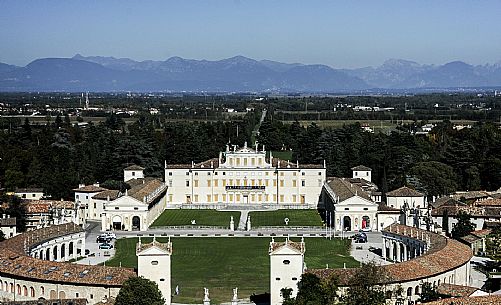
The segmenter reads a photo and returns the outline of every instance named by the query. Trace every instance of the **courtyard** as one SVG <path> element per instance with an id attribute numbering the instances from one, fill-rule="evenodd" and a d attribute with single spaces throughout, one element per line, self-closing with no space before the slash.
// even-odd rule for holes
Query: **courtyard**
<path id="1" fill-rule="evenodd" d="M 232 288 L 239 287 L 239 298 L 248 298 L 253 294 L 261 294 L 269 291 L 269 259 L 268 250 L 270 238 L 220 237 L 215 238 L 181 237 L 172 239 L 173 246 L 172 267 L 172 289 L 179 285 L 180 294 L 173 297 L 173 303 L 200 303 L 203 298 L 203 287 L 209 288 L 212 303 L 217 304 L 231 301 Z M 335 239 L 329 240 L 322 238 L 305 238 L 306 248 L 305 263 L 308 268 L 332 268 L 353 267 L 360 266 L 358 262 L 350 256 L 350 240 Z M 115 257 L 105 263 L 109 266 L 120 266 L 137 268 L 137 258 L 135 254 L 135 248 L 138 238 L 127 238 L 117 240 Z M 142 238 L 142 242 L 150 242 L 153 238 Z M 166 242 L 167 238 L 163 237 L 156 239 L 161 242 Z M 282 240 L 278 237 L 276 241 Z"/>
<path id="2" fill-rule="evenodd" d="M 317 210 L 277 210 L 273 211 L 253 211 L 248 213 L 251 218 L 252 227 L 273 226 L 292 226 L 296 227 L 301 226 L 322 226 L 323 224 L 322 220 Z M 285 221 L 286 217 L 289 220 L 287 225 Z"/>
<path id="3" fill-rule="evenodd" d="M 236 211 L 199 210 L 183 209 L 177 210 L 171 209 L 167 209 L 155 220 L 151 227 L 172 226 L 209 226 L 230 228 L 229 227 L 231 215 L 233 217 L 235 224 L 237 227 L 240 217 L 240 212 Z"/>

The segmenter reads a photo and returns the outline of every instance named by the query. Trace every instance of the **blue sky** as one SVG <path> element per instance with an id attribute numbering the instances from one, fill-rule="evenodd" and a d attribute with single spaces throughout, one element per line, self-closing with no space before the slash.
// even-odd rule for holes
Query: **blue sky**
<path id="1" fill-rule="evenodd" d="M 388 58 L 403 58 L 429 64 L 439 64 L 454 60 L 462 60 L 472 64 L 494 63 L 501 60 L 501 0 L 417 0 L 413 1 L 399 0 L 308 1 L 214 0 L 200 1 L 188 0 L 166 1 L 44 0 L 0 0 L 0 62 L 22 65 L 40 57 L 70 57 L 76 54 L 127 57 L 139 60 L 163 60 L 175 55 L 187 58 L 215 60 L 240 55 L 258 59 L 268 59 L 286 62 L 320 63 L 339 68 L 359 67 L 380 64 Z"/>

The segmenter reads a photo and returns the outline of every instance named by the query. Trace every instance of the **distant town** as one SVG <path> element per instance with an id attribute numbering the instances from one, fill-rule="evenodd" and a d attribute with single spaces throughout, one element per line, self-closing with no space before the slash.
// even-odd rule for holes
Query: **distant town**
<path id="1" fill-rule="evenodd" d="M 116 93 L 0 93 L 0 298 L 3 304 L 125 304 L 130 286 L 150 290 L 151 304 L 260 304 L 283 305 L 303 304 L 314 299 L 321 304 L 367 304 L 365 297 L 382 300 L 379 304 L 450 304 L 450 300 L 479 304 L 500 302 L 501 151 L 501 97 L 496 91 L 480 93 L 351 96 L 307 95 Z"/>

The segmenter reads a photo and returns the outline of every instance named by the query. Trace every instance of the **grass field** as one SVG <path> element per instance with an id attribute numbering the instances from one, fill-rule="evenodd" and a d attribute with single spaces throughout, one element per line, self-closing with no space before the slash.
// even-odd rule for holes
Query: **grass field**
<path id="1" fill-rule="evenodd" d="M 259 294 L 269 291 L 269 259 L 268 250 L 270 238 L 243 238 L 172 238 L 173 247 L 172 266 L 172 289 L 179 285 L 181 294 L 173 297 L 173 302 L 182 303 L 201 303 L 203 298 L 203 288 L 207 287 L 210 291 L 210 296 L 213 304 L 231 301 L 232 288 L 239 287 L 239 298 L 248 298 L 252 293 Z M 305 261 L 308 268 L 325 268 L 327 263 L 332 268 L 341 268 L 345 262 L 347 267 L 356 267 L 360 264 L 349 255 L 349 240 L 334 239 L 328 240 L 321 238 L 305 238 L 306 246 Z M 106 262 L 106 266 L 116 266 L 120 264 L 125 267 L 137 267 L 137 259 L 135 255 L 135 246 L 138 240 L 137 238 L 117 239 L 115 257 Z M 142 242 L 149 242 L 152 238 L 143 238 Z M 167 238 L 156 238 L 161 242 L 165 242 Z"/>
<path id="2" fill-rule="evenodd" d="M 229 211 L 203 210 L 166 210 L 155 220 L 152 226 L 183 226 L 192 225 L 190 221 L 195 220 L 197 226 L 216 226 L 229 227 L 230 221 L 230 217 L 233 216 L 235 224 L 235 228 L 237 226 L 240 218 L 240 212 L 236 211 Z"/>
<path id="3" fill-rule="evenodd" d="M 251 217 L 251 223 L 252 227 L 269 226 L 285 226 L 284 218 L 289 218 L 288 226 L 323 226 L 322 220 L 320 216 L 316 210 L 277 210 L 275 211 L 259 211 L 249 212 L 249 216 Z"/>

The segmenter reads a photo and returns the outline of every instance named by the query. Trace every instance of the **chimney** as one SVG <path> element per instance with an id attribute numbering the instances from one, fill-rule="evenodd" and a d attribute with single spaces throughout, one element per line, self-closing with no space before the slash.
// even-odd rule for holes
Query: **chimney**
<path id="1" fill-rule="evenodd" d="M 79 184 L 79 187 L 77 188 L 81 188 L 85 187 L 85 184 Z"/>

